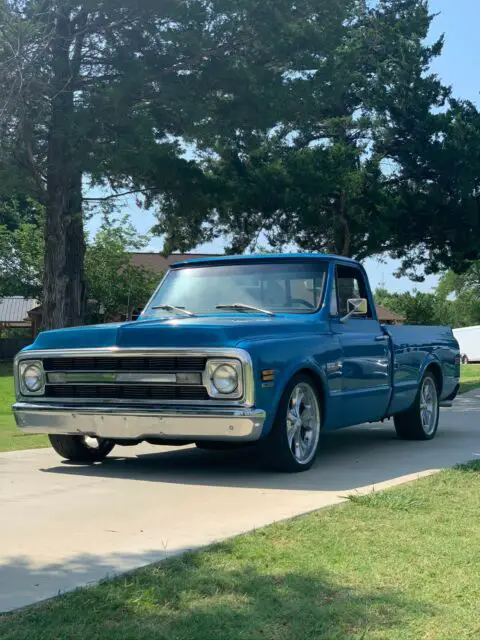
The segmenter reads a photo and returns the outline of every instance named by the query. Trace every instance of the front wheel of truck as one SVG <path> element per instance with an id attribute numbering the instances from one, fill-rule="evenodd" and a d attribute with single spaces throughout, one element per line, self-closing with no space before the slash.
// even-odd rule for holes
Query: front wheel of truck
<path id="1" fill-rule="evenodd" d="M 62 457 L 72 462 L 85 463 L 90 464 L 96 462 L 102 462 L 115 446 L 115 444 L 108 440 L 77 435 L 56 435 L 52 434 L 48 437 L 54 450 Z"/>
<path id="2" fill-rule="evenodd" d="M 407 411 L 394 416 L 394 423 L 397 434 L 401 439 L 408 440 L 430 440 L 434 438 L 438 429 L 439 415 L 439 397 L 437 383 L 434 376 L 431 372 L 427 372 L 422 379 L 415 401 L 412 407 Z"/>
<path id="3" fill-rule="evenodd" d="M 312 465 L 315 459 L 319 442 L 321 427 L 321 418 L 320 399 L 312 378 L 306 374 L 300 373 L 293 377 L 287 386 L 281 398 L 275 420 L 270 433 L 262 444 L 264 455 L 269 466 L 277 470 L 287 472 L 299 472 L 308 470 Z"/>

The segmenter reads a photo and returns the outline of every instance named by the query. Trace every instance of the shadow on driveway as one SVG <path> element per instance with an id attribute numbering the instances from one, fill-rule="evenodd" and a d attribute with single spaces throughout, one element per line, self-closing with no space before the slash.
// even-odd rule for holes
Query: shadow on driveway
<path id="1" fill-rule="evenodd" d="M 162 448 L 157 452 L 151 447 L 146 454 L 139 449 L 137 456 L 135 447 L 126 449 L 126 457 L 121 457 L 122 447 L 117 447 L 109 458 L 101 465 L 84 466 L 62 463 L 58 466 L 42 469 L 46 473 L 137 480 L 171 484 L 291 490 L 345 492 L 361 487 L 456 464 L 480 456 L 480 442 L 475 428 L 480 408 L 478 400 L 465 397 L 460 399 L 455 409 L 443 410 L 441 426 L 435 440 L 426 442 L 405 442 L 397 438 L 391 421 L 380 424 L 362 426 L 324 434 L 316 463 L 310 472 L 290 475 L 270 472 L 264 469 L 254 447 L 231 451 L 207 452 L 188 447 L 169 449 Z"/>

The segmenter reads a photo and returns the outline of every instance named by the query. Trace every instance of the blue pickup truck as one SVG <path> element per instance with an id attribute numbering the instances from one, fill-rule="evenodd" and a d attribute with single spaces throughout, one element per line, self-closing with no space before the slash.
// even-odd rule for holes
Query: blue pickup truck
<path id="1" fill-rule="evenodd" d="M 170 269 L 137 321 L 46 331 L 15 358 L 16 403 L 13 408 L 18 427 L 27 433 L 48 433 L 53 448 L 64 458 L 79 462 L 101 462 L 116 445 L 132 445 L 143 441 L 161 445 L 195 444 L 202 449 L 252 445 L 258 448 L 270 466 L 290 473 L 308 469 L 316 458 L 322 432 L 393 417 L 396 432 L 401 439 L 431 440 L 437 432 L 440 405 L 450 405 L 459 390 L 460 348 L 449 327 L 383 326 L 379 323 L 366 273 L 357 261 L 329 255 L 294 254 L 211 258 L 177 263 Z"/>

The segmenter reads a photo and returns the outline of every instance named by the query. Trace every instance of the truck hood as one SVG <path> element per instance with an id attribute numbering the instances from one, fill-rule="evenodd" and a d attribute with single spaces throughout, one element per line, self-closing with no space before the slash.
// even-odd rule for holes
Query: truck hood
<path id="1" fill-rule="evenodd" d="M 172 317 L 158 317 L 123 323 L 96 325 L 49 331 L 39 334 L 35 342 L 26 349 L 42 350 L 47 349 L 106 348 L 110 347 L 129 348 L 150 348 L 161 347 L 165 348 L 190 347 L 194 348 L 211 347 L 234 347 L 244 341 L 269 338 L 280 338 L 285 335 L 308 333 L 312 331 L 312 322 L 315 316 L 302 314 L 267 317 L 241 314 L 224 316 Z"/>

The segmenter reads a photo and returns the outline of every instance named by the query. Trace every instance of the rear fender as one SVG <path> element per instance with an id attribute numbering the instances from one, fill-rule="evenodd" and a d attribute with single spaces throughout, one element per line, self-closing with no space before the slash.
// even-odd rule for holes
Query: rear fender
<path id="1" fill-rule="evenodd" d="M 439 390 L 439 396 L 441 397 L 444 385 L 443 372 L 441 364 L 438 358 L 431 354 L 429 354 L 425 359 L 419 371 L 418 383 L 417 388 L 419 388 L 422 380 L 427 370 L 430 369 L 434 375 L 437 382 L 438 392 Z"/>

